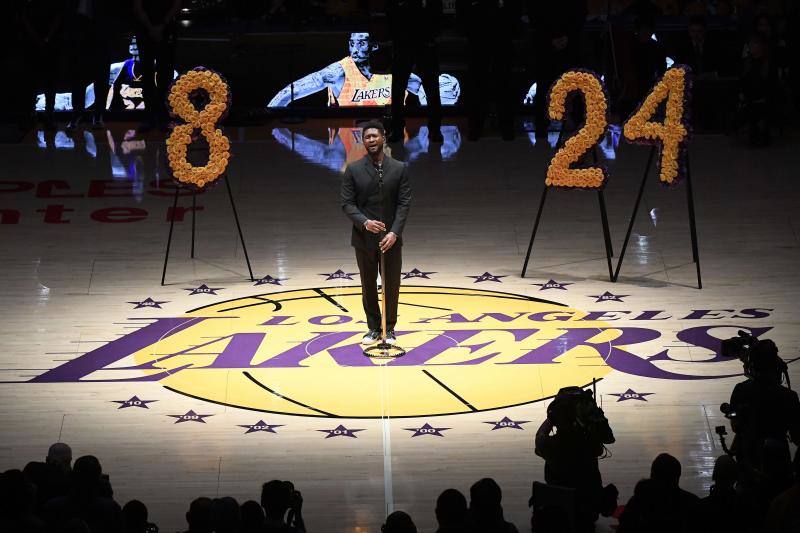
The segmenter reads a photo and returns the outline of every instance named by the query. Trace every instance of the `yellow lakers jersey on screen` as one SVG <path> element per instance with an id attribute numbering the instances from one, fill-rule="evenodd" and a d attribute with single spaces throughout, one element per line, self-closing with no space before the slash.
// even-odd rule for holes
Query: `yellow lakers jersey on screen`
<path id="1" fill-rule="evenodd" d="M 371 79 L 367 79 L 349 55 L 338 63 L 343 67 L 345 75 L 345 81 L 337 98 L 332 89 L 328 87 L 328 105 L 345 107 L 356 106 L 380 106 L 391 105 L 391 74 L 373 74 Z"/>

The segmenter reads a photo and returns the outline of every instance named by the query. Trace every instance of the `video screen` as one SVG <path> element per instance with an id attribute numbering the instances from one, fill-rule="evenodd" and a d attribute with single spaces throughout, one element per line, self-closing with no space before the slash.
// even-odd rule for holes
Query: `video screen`
<path id="1" fill-rule="evenodd" d="M 295 80 L 286 80 L 286 85 L 271 98 L 266 107 L 278 108 L 302 104 L 303 99 L 323 91 L 327 92 L 327 106 L 332 107 L 359 107 L 386 106 L 391 104 L 391 96 L 392 74 L 373 73 L 370 62 L 371 55 L 376 52 L 377 46 L 366 32 L 356 32 L 350 34 L 347 44 L 349 54 L 330 63 Z M 440 98 L 442 105 L 456 105 L 461 94 L 460 81 L 452 74 L 442 73 L 439 77 Z M 413 72 L 408 79 L 405 95 L 407 99 L 411 95 L 417 98 L 421 106 L 427 106 L 427 98 L 420 77 Z"/>
<path id="2" fill-rule="evenodd" d="M 129 57 L 121 61 L 112 63 L 109 70 L 109 90 L 101 97 L 105 99 L 105 110 L 116 111 L 141 110 L 145 109 L 145 103 L 143 97 L 143 85 L 141 67 L 136 38 L 132 37 L 129 47 Z M 69 111 L 73 109 L 71 92 L 56 93 L 54 107 L 54 111 Z M 94 104 L 96 98 L 94 84 L 92 83 L 85 89 L 85 109 Z M 45 111 L 45 94 L 38 94 L 35 105 L 35 111 Z M 177 78 L 179 72 L 175 71 L 173 75 L 173 79 Z"/>

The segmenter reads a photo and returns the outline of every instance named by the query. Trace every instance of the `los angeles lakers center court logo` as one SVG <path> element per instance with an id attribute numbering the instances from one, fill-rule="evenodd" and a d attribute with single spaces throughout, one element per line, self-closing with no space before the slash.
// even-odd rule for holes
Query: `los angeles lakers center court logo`
<path id="1" fill-rule="evenodd" d="M 553 396 L 564 385 L 584 385 L 615 370 L 643 377 L 680 380 L 712 379 L 737 375 L 727 371 L 734 362 L 717 354 L 695 365 L 703 374 L 687 373 L 687 361 L 674 360 L 656 341 L 662 334 L 656 329 L 607 323 L 607 311 L 588 312 L 524 295 L 474 289 L 404 285 L 401 290 L 397 338 L 408 354 L 397 360 L 377 361 L 364 356 L 359 341 L 365 330 L 360 287 L 312 288 L 255 295 L 193 309 L 182 316 L 150 319 L 139 329 L 34 378 L 29 382 L 158 382 L 174 392 L 202 400 L 252 410 L 307 416 L 359 418 L 430 416 L 482 411 L 530 403 Z M 713 351 L 720 341 L 711 334 L 718 325 L 693 327 L 677 333 L 678 340 Z M 661 311 L 644 311 L 631 320 L 649 322 Z M 739 318 L 762 316 L 766 313 L 752 309 L 740 311 Z M 727 372 L 709 375 L 718 362 Z M 750 328 L 755 334 L 772 328 Z"/>

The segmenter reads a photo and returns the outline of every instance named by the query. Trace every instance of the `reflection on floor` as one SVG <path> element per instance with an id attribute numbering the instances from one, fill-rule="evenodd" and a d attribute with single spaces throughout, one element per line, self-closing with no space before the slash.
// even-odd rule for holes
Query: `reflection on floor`
<path id="1" fill-rule="evenodd" d="M 405 236 L 403 279 L 398 337 L 409 353 L 401 360 L 379 363 L 364 359 L 356 342 L 365 328 L 348 225 L 337 204 L 341 169 L 364 154 L 354 121 L 310 121 L 303 124 L 227 129 L 233 148 L 229 177 L 257 281 L 250 283 L 225 187 L 213 186 L 194 199 L 184 191 L 173 211 L 173 189 L 164 169 L 163 137 L 137 138 L 133 126 L 115 125 L 110 131 L 35 132 L 21 145 L 0 145 L 0 246 L 3 252 L 3 329 L 0 333 L 0 424 L 6 429 L 0 469 L 23 467 L 59 439 L 72 445 L 75 455 L 97 454 L 109 474 L 118 500 L 143 499 L 163 532 L 185 528 L 183 516 L 191 498 L 202 495 L 257 499 L 262 481 L 290 478 L 302 492 L 311 531 L 378 531 L 387 510 L 406 509 L 422 531 L 434 531 L 434 498 L 448 486 L 464 491 L 480 477 L 494 477 L 503 488 L 506 517 L 526 529 L 531 481 L 543 479 L 543 462 L 532 454 L 532 441 L 550 398 L 561 386 L 594 384 L 618 440 L 601 464 L 604 481 L 617 484 L 625 501 L 655 455 L 667 450 L 683 462 L 683 486 L 701 495 L 708 490 L 713 460 L 722 452 L 712 427 L 726 423 L 718 408 L 740 377 L 740 364 L 718 354 L 718 341 L 744 328 L 775 340 L 787 360 L 798 352 L 798 199 L 796 139 L 754 153 L 727 137 L 701 136 L 692 141 L 692 159 L 704 288 L 696 290 L 684 193 L 649 182 L 618 284 L 608 281 L 596 195 L 575 190 L 550 193 L 526 279 L 519 277 L 556 132 L 538 141 L 532 132 L 507 143 L 490 137 L 476 143 L 466 141 L 461 124 L 447 123 L 442 144 L 429 143 L 426 127 L 413 125 L 391 154 L 410 163 L 414 200 Z M 619 251 L 648 151 L 625 143 L 615 127 L 600 144 L 599 157 L 612 173 L 606 194 L 614 249 Z M 159 285 L 169 222 L 174 216 L 176 227 L 165 287 Z M 195 259 L 189 258 L 192 221 L 196 226 Z M 791 377 L 800 382 L 797 364 L 790 364 Z"/>

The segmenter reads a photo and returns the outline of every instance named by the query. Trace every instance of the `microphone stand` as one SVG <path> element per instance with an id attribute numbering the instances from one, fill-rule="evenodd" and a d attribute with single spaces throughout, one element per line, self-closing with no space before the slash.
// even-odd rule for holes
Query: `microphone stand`
<path id="1" fill-rule="evenodd" d="M 382 249 L 380 252 L 380 261 L 379 265 L 381 280 L 382 319 L 382 329 L 381 344 L 386 344 L 387 323 L 386 320 L 386 289 L 385 266 L 385 254 Z M 383 162 L 376 168 L 378 176 L 379 191 L 380 211 L 380 217 L 382 223 L 384 220 L 384 208 L 383 185 Z M 386 234 L 385 230 L 379 233 L 380 238 L 379 243 L 382 241 Z"/>

